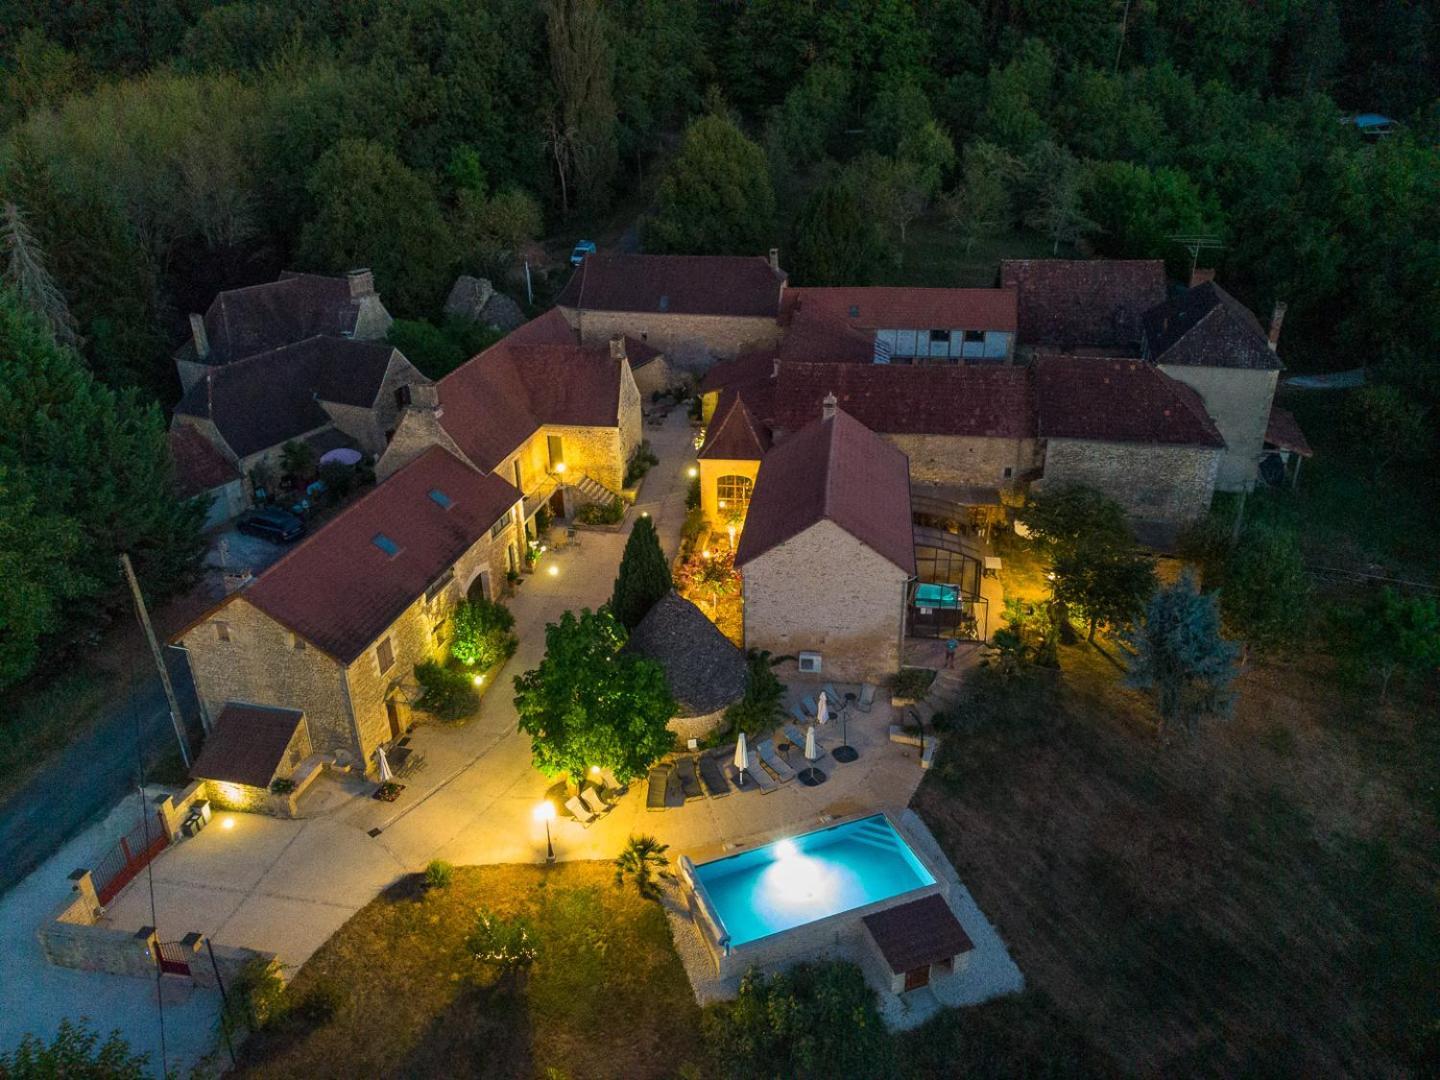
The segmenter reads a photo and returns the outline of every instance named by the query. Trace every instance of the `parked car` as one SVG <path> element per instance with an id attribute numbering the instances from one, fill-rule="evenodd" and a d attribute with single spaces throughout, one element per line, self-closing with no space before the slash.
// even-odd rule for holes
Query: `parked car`
<path id="1" fill-rule="evenodd" d="M 583 261 L 585 257 L 596 252 L 597 248 L 593 241 L 586 240 L 582 240 L 575 245 L 570 257 L 570 262 L 573 267 L 578 267 Z"/>
<path id="2" fill-rule="evenodd" d="M 292 513 L 276 507 L 267 507 L 246 512 L 237 519 L 236 528 L 241 532 L 278 543 L 286 543 L 294 541 L 304 534 L 306 527 L 304 521 Z"/>

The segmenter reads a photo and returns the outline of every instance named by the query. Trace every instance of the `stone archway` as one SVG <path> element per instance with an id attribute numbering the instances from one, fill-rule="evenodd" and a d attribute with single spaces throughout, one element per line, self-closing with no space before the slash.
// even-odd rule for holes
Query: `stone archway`
<path id="1" fill-rule="evenodd" d="M 482 568 L 476 570 L 467 584 L 465 595 L 467 599 L 472 601 L 480 599 L 493 599 L 493 592 L 490 581 L 489 571 Z"/>

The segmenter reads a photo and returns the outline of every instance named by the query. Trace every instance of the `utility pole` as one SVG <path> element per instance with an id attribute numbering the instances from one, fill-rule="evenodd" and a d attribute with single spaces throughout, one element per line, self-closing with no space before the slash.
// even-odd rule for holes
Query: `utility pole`
<path id="1" fill-rule="evenodd" d="M 121 553 L 118 558 L 133 595 L 138 619 L 144 631 L 165 691 L 174 728 L 183 762 L 188 770 L 192 763 L 181 712 L 160 647 L 154 633 L 138 581 L 127 553 Z"/>
<path id="2" fill-rule="evenodd" d="M 1130 5 L 1130 0 L 1126 0 L 1125 5 L 1123 10 L 1114 68 L 1114 73 L 1118 75 L 1119 66 L 1127 29 L 1128 19 L 1128 12 Z"/>

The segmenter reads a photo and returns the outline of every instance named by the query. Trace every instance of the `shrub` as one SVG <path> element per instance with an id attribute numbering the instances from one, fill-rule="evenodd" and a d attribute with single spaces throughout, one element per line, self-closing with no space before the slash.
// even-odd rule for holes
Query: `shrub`
<path id="1" fill-rule="evenodd" d="M 578 510 L 575 516 L 577 521 L 589 525 L 605 525 L 616 524 L 623 519 L 626 508 L 625 502 L 618 497 L 607 502 L 590 503 L 583 506 Z"/>
<path id="2" fill-rule="evenodd" d="M 688 511 L 681 531 L 681 557 L 688 559 L 703 536 L 708 533 L 710 525 L 701 508 L 697 505 Z"/>
<path id="3" fill-rule="evenodd" d="M 656 899 L 660 893 L 654 881 L 654 875 L 666 876 L 669 863 L 668 846 L 649 835 L 631 835 L 621 853 L 615 860 L 615 883 L 617 887 L 623 886 L 626 877 L 632 877 L 641 896 L 648 899 Z"/>
<path id="4" fill-rule="evenodd" d="M 658 464 L 659 460 L 651 449 L 649 442 L 646 440 L 641 442 L 632 455 L 628 464 L 624 479 L 624 486 L 629 488 L 647 473 L 650 468 Z"/>
<path id="5" fill-rule="evenodd" d="M 749 736 L 770 728 L 779 714 L 785 687 L 774 674 L 771 653 L 763 650 L 752 650 L 747 657 L 747 683 L 744 697 L 727 709 L 725 716 L 729 738 L 743 730 Z"/>
<path id="6" fill-rule="evenodd" d="M 905 699 L 919 699 L 925 696 L 936 674 L 934 670 L 922 668 L 903 668 L 890 679 L 893 697 Z"/>
<path id="7" fill-rule="evenodd" d="M 294 780 L 287 778 L 277 778 L 272 781 L 269 790 L 276 795 L 287 795 L 294 791 L 296 786 Z"/>
<path id="8" fill-rule="evenodd" d="M 415 675 L 423 691 L 418 707 L 442 721 L 452 722 L 463 718 L 475 710 L 479 703 L 479 696 L 475 691 L 469 674 L 428 661 L 415 667 Z"/>
<path id="9" fill-rule="evenodd" d="M 701 498 L 701 489 L 699 476 L 698 475 L 689 479 L 686 498 L 686 505 L 687 511 L 692 511 L 700 508 Z"/>
<path id="10" fill-rule="evenodd" d="M 428 889 L 444 889 L 449 887 L 453 880 L 454 869 L 451 863 L 437 859 L 431 861 L 426 868 L 424 876 L 425 884 Z"/>
<path id="11" fill-rule="evenodd" d="M 245 964 L 231 981 L 222 1019 L 233 1030 L 239 1028 L 249 1031 L 260 1031 L 283 1022 L 291 1006 L 277 964 L 261 959 L 254 959 Z"/>
<path id="12" fill-rule="evenodd" d="M 110 1033 L 102 1043 L 99 1036 L 82 1021 L 78 1024 L 63 1018 L 53 1040 L 47 1044 L 32 1034 L 24 1034 L 12 1052 L 0 1054 L 0 1077 L 24 1080 L 59 1077 L 102 1077 L 108 1080 L 140 1080 L 151 1075 L 148 1054 L 133 1052 L 118 1030 Z"/>
<path id="13" fill-rule="evenodd" d="M 358 477 L 356 467 L 333 461 L 322 463 L 319 468 L 319 477 L 325 484 L 328 492 L 337 501 L 346 498 L 357 487 Z"/>
<path id="14" fill-rule="evenodd" d="M 498 967 L 503 971 L 511 971 L 531 965 L 538 954 L 538 947 L 528 921 L 522 917 L 504 918 L 482 907 L 477 912 L 475 924 L 466 939 L 466 948 L 478 961 Z"/>
<path id="15" fill-rule="evenodd" d="M 503 603 L 481 598 L 464 600 L 456 607 L 452 620 L 454 635 L 449 651 L 453 658 L 466 666 L 491 667 L 512 656 L 519 642 L 513 632 L 514 618 Z"/>

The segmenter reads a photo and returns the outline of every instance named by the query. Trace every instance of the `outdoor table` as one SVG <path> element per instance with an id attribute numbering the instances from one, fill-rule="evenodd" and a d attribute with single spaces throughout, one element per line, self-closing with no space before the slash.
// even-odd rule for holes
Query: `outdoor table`
<path id="1" fill-rule="evenodd" d="M 842 744 L 834 748 L 831 752 L 832 757 L 836 762 L 847 763 L 855 761 L 859 755 L 856 749 L 848 745 L 847 737 L 848 733 L 848 712 L 857 699 L 857 695 L 853 692 L 847 692 L 844 696 L 845 700 L 840 712 L 842 723 Z"/>

